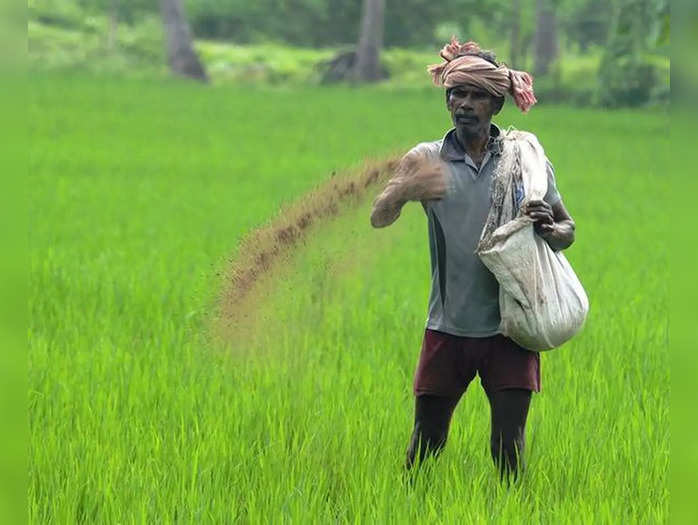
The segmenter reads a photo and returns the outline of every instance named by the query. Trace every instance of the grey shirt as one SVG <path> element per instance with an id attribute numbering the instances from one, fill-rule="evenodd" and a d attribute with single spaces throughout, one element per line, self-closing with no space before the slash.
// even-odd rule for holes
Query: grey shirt
<path id="1" fill-rule="evenodd" d="M 460 336 L 485 337 L 499 333 L 500 318 L 497 281 L 493 275 L 483 264 L 475 252 L 490 206 L 490 187 L 493 173 L 501 154 L 501 141 L 499 128 L 493 124 L 487 150 L 479 169 L 457 140 L 454 129 L 450 130 L 441 140 L 418 145 L 413 150 L 436 150 L 449 167 L 449 190 L 444 198 L 422 202 L 427 215 L 431 266 L 431 290 L 426 328 Z M 546 159 L 548 182 L 548 190 L 543 200 L 552 205 L 556 204 L 561 198 L 556 186 L 552 164 Z M 522 193 L 519 202 L 523 200 Z"/>

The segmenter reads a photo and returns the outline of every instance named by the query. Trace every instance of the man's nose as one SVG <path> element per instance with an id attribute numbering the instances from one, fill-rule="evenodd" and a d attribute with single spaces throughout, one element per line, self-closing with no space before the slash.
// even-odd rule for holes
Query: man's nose
<path id="1" fill-rule="evenodd" d="M 466 94 L 462 99 L 459 105 L 460 108 L 468 109 L 472 109 L 473 107 L 472 102 L 472 98 L 470 94 Z"/>

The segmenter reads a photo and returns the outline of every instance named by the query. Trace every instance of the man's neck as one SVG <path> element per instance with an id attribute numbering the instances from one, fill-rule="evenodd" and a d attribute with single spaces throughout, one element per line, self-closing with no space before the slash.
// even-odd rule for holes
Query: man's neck
<path id="1" fill-rule="evenodd" d="M 485 152 L 490 136 L 491 123 L 489 121 L 487 125 L 482 127 L 475 134 L 466 132 L 463 128 L 456 128 L 456 135 L 459 141 L 468 155 L 479 165 L 484 156 Z"/>

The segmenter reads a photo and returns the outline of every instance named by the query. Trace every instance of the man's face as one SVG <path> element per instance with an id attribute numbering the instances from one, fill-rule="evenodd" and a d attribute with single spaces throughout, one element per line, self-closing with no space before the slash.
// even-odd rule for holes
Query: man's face
<path id="1" fill-rule="evenodd" d="M 454 126 L 470 135 L 477 134 L 486 127 L 488 132 L 492 116 L 501 110 L 503 100 L 492 96 L 486 91 L 480 87 L 468 85 L 463 85 L 447 89 L 446 95 L 447 107 L 451 115 Z"/>

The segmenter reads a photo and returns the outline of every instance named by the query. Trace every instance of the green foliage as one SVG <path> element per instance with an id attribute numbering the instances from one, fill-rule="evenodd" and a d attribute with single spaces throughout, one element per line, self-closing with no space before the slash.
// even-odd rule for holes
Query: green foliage
<path id="1" fill-rule="evenodd" d="M 441 136 L 449 124 L 439 91 L 327 88 L 204 87 L 187 82 L 41 74 L 30 77 L 29 129 L 30 133 L 28 396 L 30 428 L 28 505 L 31 523 L 235 522 L 344 523 L 664 523 L 668 518 L 669 388 L 667 338 L 667 240 L 657 197 L 663 190 L 665 164 L 671 156 L 667 114 L 643 111 L 582 111 L 561 107 L 537 107 L 524 117 L 508 104 L 497 122 L 536 132 L 556 168 L 559 189 L 578 225 L 577 243 L 566 252 L 590 295 L 591 311 L 585 330 L 565 347 L 542 355 L 543 391 L 534 397 L 528 421 L 526 482 L 507 490 L 497 484 L 488 451 L 489 413 L 477 378 L 456 411 L 445 453 L 409 486 L 401 481 L 401 466 L 412 423 L 411 383 L 424 324 L 429 275 L 424 212 L 410 203 L 396 224 L 382 231 L 369 229 L 367 203 L 314 232 L 307 245 L 276 274 L 257 313 L 262 323 L 258 341 L 238 337 L 224 353 L 205 338 L 213 298 L 222 284 L 217 275 L 242 235 L 337 170 Z"/>
<path id="2" fill-rule="evenodd" d="M 329 47 L 356 43 L 361 13 L 361 2 L 353 0 L 260 0 L 253 2 L 245 0 L 184 0 L 190 24 L 197 38 L 223 40 L 239 43 L 281 42 L 296 46 Z M 512 22 L 512 2 L 508 0 L 492 0 L 483 3 L 472 0 L 450 0 L 439 2 L 420 0 L 386 0 L 384 41 L 387 47 L 440 46 L 454 33 L 465 39 L 479 39 L 488 47 L 508 38 Z M 562 42 L 586 52 L 587 47 L 605 44 L 613 18 L 614 6 L 646 2 L 649 8 L 638 19 L 648 30 L 647 39 L 655 44 L 666 44 L 669 33 L 668 0 L 614 0 L 610 2 L 599 0 L 562 0 L 555 2 L 560 26 L 565 36 Z M 82 28 L 88 18 L 115 15 L 119 23 L 138 24 L 143 17 L 158 15 L 158 2 L 149 0 L 29 0 L 30 18 L 40 22 L 73 29 Z M 535 28 L 535 14 L 536 0 L 520 0 L 521 10 L 520 22 L 522 55 L 529 51 Z"/>
<path id="3" fill-rule="evenodd" d="M 131 76 L 165 74 L 160 21 L 153 17 L 147 17 L 137 26 L 122 25 L 118 30 L 115 49 L 108 49 L 105 33 L 108 20 L 95 16 L 92 21 L 95 30 L 87 34 L 32 22 L 28 24 L 30 63 L 34 69 L 83 69 Z M 286 85 L 317 84 L 320 79 L 319 64 L 333 57 L 342 48 L 298 48 L 278 44 L 238 45 L 216 41 L 198 40 L 195 46 L 214 84 L 255 84 Z M 551 76 L 535 78 L 535 88 L 541 103 L 562 102 L 579 106 L 599 104 L 597 74 L 603 49 L 590 47 L 587 53 L 582 55 L 568 53 L 556 65 Z M 382 55 L 382 61 L 390 75 L 388 80 L 381 84 L 382 88 L 409 88 L 428 89 L 431 85 L 430 77 L 426 73 L 426 66 L 439 60 L 433 50 L 422 51 L 400 48 L 389 48 Z M 668 100 L 669 89 L 669 62 L 667 58 L 655 55 L 648 57 L 659 77 L 650 98 L 656 101 Z"/>
<path id="4" fill-rule="evenodd" d="M 95 17 L 115 16 L 120 23 L 135 24 L 145 17 L 159 14 L 159 1 L 147 0 L 28 0 L 30 18 L 41 23 L 59 26 L 74 29 L 78 29 L 90 24 L 90 20 Z"/>
<path id="5" fill-rule="evenodd" d="M 71 29 L 80 29 L 84 27 L 86 15 L 85 10 L 76 2 L 69 0 L 29 0 L 28 5 L 29 19 L 47 25 L 54 25 L 60 27 Z"/>
<path id="6" fill-rule="evenodd" d="M 338 52 L 351 49 L 355 42 L 361 3 L 342 0 L 299 0 L 291 2 L 278 0 L 215 2 L 211 0 L 188 0 L 189 19 L 198 38 L 195 45 L 215 83 L 316 84 L 321 77 L 320 65 Z M 562 38 L 561 55 L 549 74 L 535 79 L 540 102 L 563 102 L 580 105 L 628 106 L 669 101 L 669 61 L 667 53 L 669 34 L 668 3 L 664 0 L 615 0 L 611 2 L 562 0 L 556 3 Z M 141 0 L 31 0 L 29 30 L 30 65 L 36 69 L 76 69 L 132 75 L 151 75 L 165 72 L 161 22 L 155 4 Z M 436 52 L 453 33 L 463 41 L 471 38 L 496 51 L 500 60 L 510 63 L 510 31 L 513 21 L 512 2 L 498 0 L 484 4 L 470 0 L 454 0 L 444 3 L 409 0 L 401 3 L 388 1 L 386 13 L 386 48 L 381 58 L 390 78 L 383 86 L 429 86 L 424 67 L 439 60 Z M 518 68 L 532 68 L 531 44 L 535 27 L 535 0 L 520 0 L 521 12 Z"/>
<path id="7" fill-rule="evenodd" d="M 30 20 L 27 27 L 30 68 L 42 70 L 63 69 L 77 69 L 105 73 L 126 74 L 132 76 L 147 75 L 165 71 L 164 50 L 162 40 L 162 24 L 159 18 L 152 16 L 143 17 L 137 26 L 122 25 L 117 28 L 113 48 L 108 47 L 109 20 L 102 16 L 95 16 L 82 21 L 81 29 L 70 29 L 44 24 Z"/>
<path id="8" fill-rule="evenodd" d="M 221 2 L 213 0 L 187 0 L 189 18 L 196 35 L 201 38 L 225 39 L 240 43 L 259 43 L 265 41 L 283 42 L 298 46 L 331 46 L 356 44 L 361 14 L 361 2 L 353 0 L 262 0 L 255 2 L 240 0 Z M 386 0 L 384 42 L 387 47 L 408 46 L 443 45 L 442 38 L 435 38 L 435 29 L 442 23 L 456 24 L 467 31 L 473 19 L 478 18 L 489 24 L 501 18 L 507 4 L 504 0 L 497 0 L 486 5 L 472 0 L 450 0 L 446 2 L 431 2 L 423 0 Z"/>
<path id="9" fill-rule="evenodd" d="M 224 2 L 213 0 L 190 0 L 186 2 L 189 19 L 195 34 L 200 38 L 219 39 L 226 39 L 237 43 L 286 42 L 293 45 L 309 46 L 346 44 L 355 41 L 358 33 L 358 22 L 360 15 L 360 3 L 335 0 L 295 0 L 291 2 L 283 0 L 262 0 L 251 2 L 244 0 L 235 0 Z"/>
<path id="10" fill-rule="evenodd" d="M 668 99 L 668 84 L 663 84 L 662 71 L 658 69 L 657 62 L 652 56 L 663 30 L 664 19 L 661 14 L 667 4 L 662 0 L 622 0 L 617 7 L 611 37 L 607 46 L 599 71 L 599 100 L 601 104 L 609 107 L 626 106 L 637 106 L 646 104 L 658 97 Z"/>
<path id="11" fill-rule="evenodd" d="M 553 64 L 549 75 L 536 78 L 534 84 L 536 95 L 541 103 L 564 103 L 579 106 L 596 105 L 597 77 L 601 54 L 601 49 L 590 49 L 588 53 L 583 55 L 567 55 Z"/>
<path id="12" fill-rule="evenodd" d="M 638 106 L 646 104 L 650 101 L 658 83 L 658 72 L 653 63 L 647 60 L 641 55 L 634 54 L 618 56 L 612 59 L 608 58 L 602 62 L 599 78 L 600 83 L 599 94 L 600 103 L 608 107 L 629 106 Z"/>
<path id="13" fill-rule="evenodd" d="M 114 49 L 108 49 L 106 36 L 107 18 L 93 17 L 92 22 L 96 30 L 86 33 L 30 21 L 28 25 L 30 64 L 36 70 L 81 69 L 97 72 L 108 72 L 130 76 L 159 74 L 165 72 L 161 24 L 159 18 L 147 17 L 137 26 L 122 25 L 117 32 L 117 39 Z M 199 40 L 194 45 L 215 84 L 317 84 L 320 78 L 318 65 L 334 56 L 340 48 L 298 48 L 278 44 L 238 45 L 216 41 Z M 437 58 L 432 51 L 415 51 L 397 48 L 384 51 L 382 59 L 390 74 L 390 79 L 384 86 L 427 87 L 431 84 L 425 67 Z"/>
<path id="14" fill-rule="evenodd" d="M 295 48 L 271 44 L 249 45 L 243 46 L 211 41 L 198 41 L 196 48 L 214 83 L 268 84 L 273 85 L 318 83 L 319 75 L 316 67 L 318 63 L 333 56 L 335 50 L 329 49 Z"/>
<path id="15" fill-rule="evenodd" d="M 606 44 L 610 29 L 613 11 L 613 3 L 606 0 L 592 0 L 584 2 L 574 3 L 567 17 L 563 18 L 563 25 L 567 39 L 568 46 L 574 45 L 583 53 L 593 46 L 602 46 Z"/>

